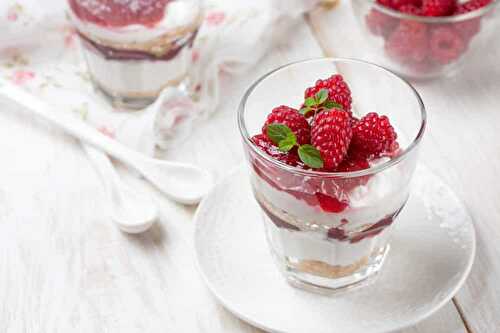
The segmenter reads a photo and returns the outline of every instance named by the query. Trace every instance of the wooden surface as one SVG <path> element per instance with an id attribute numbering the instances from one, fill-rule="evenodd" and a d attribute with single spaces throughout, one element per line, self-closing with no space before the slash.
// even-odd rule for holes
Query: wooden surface
<path id="1" fill-rule="evenodd" d="M 196 208 L 177 205 L 163 198 L 144 182 L 132 178 L 126 179 L 140 190 L 153 193 L 160 204 L 162 219 L 151 231 L 139 236 L 129 236 L 120 232 L 105 215 L 105 200 L 99 178 L 77 142 L 45 124 L 32 119 L 14 106 L 0 103 L 0 145 L 2 156 L 0 181 L 0 332 L 259 332 L 230 314 L 216 302 L 204 285 L 194 265 L 192 249 L 192 217 Z M 496 45 L 477 72 L 469 72 L 467 81 L 460 77 L 417 86 L 422 93 L 430 113 L 429 129 L 422 158 L 458 192 L 473 216 L 478 233 L 478 253 L 471 277 L 455 299 L 427 320 L 402 332 L 467 333 L 465 320 L 471 332 L 495 332 L 500 326 L 500 259 L 500 229 L 496 224 L 500 219 L 500 190 L 497 179 L 500 168 L 500 145 L 497 132 L 500 116 L 495 98 L 500 88 L 500 64 L 495 63 L 500 55 L 500 45 Z M 225 93 L 219 112 L 196 127 L 195 134 L 177 148 L 167 152 L 166 158 L 191 162 L 203 165 L 221 177 L 241 162 L 243 156 L 236 126 L 236 109 L 244 91 L 258 76 L 279 65 L 295 60 L 326 55 L 354 56 L 359 42 L 355 34 L 330 33 L 333 28 L 348 32 L 354 25 L 343 0 L 342 6 L 330 12 L 313 14 L 296 26 L 293 38 L 278 46 L 250 72 L 238 77 L 224 77 Z"/>

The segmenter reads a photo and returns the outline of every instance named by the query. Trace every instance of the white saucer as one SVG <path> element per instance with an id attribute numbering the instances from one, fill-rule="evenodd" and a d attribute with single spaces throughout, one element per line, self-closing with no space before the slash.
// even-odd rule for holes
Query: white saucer
<path id="1" fill-rule="evenodd" d="M 280 274 L 273 262 L 266 242 L 260 210 L 252 195 L 246 168 L 240 167 L 214 189 L 212 193 L 201 203 L 196 215 L 195 247 L 199 269 L 211 291 L 227 309 L 240 318 L 262 329 L 275 332 L 337 332 L 341 333 L 360 332 L 386 332 L 412 325 L 429 316 L 450 300 L 464 282 L 471 268 L 475 253 L 475 234 L 471 219 L 455 194 L 437 177 L 424 167 L 419 167 L 416 173 L 410 200 L 398 219 L 394 231 L 391 250 L 380 274 L 373 284 L 356 290 L 333 296 L 324 296 L 310 293 L 291 287 Z"/>

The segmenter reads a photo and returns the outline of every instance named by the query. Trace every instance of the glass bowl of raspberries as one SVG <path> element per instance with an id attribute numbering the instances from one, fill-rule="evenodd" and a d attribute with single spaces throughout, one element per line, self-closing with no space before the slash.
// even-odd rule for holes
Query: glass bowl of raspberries
<path id="1" fill-rule="evenodd" d="M 498 0 L 352 0 L 351 3 L 354 11 L 362 26 L 369 43 L 376 52 L 377 62 L 406 77 L 416 79 L 430 79 L 445 75 L 453 74 L 474 50 L 486 45 L 494 30 L 494 13 Z"/>
<path id="2" fill-rule="evenodd" d="M 374 64 L 351 59 L 319 59 L 289 64 L 266 75 L 251 86 L 243 98 L 238 113 L 238 122 L 248 163 L 254 196 L 262 210 L 265 230 L 271 253 L 280 270 L 292 285 L 308 290 L 331 292 L 365 284 L 379 271 L 389 250 L 391 230 L 409 195 L 409 184 L 415 169 L 419 147 L 426 125 L 426 112 L 421 98 L 412 86 L 392 72 Z"/>

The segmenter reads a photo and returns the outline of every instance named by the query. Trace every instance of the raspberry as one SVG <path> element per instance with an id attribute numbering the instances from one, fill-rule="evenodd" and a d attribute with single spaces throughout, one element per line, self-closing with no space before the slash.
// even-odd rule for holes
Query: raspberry
<path id="1" fill-rule="evenodd" d="M 401 6 L 399 9 L 399 11 L 406 14 L 418 16 L 422 15 L 422 11 L 421 8 L 411 4 L 406 4 L 408 5 Z"/>
<path id="2" fill-rule="evenodd" d="M 369 159 L 379 157 L 386 153 L 390 152 L 396 145 L 397 134 L 386 116 L 380 116 L 376 113 L 372 112 L 364 116 L 353 128 L 353 135 L 350 149 L 354 152 L 357 157 L 361 156 Z"/>
<path id="3" fill-rule="evenodd" d="M 338 109 L 329 110 L 323 111 L 316 116 L 313 123 L 311 133 L 311 142 L 320 152 L 323 159 L 325 170 L 333 170 L 340 164 L 346 155 L 352 136 L 352 130 L 350 124 L 350 117 L 348 113 Z"/>
<path id="4" fill-rule="evenodd" d="M 345 202 L 333 197 L 318 192 L 317 194 L 316 192 L 316 197 L 322 210 L 326 212 L 336 213 L 340 213 L 341 212 L 347 207 L 348 207 L 348 203 Z"/>
<path id="5" fill-rule="evenodd" d="M 387 37 L 396 27 L 398 23 L 398 20 L 375 9 L 372 9 L 370 13 L 365 17 L 366 24 L 368 28 L 373 34 L 378 36 Z"/>
<path id="6" fill-rule="evenodd" d="M 306 119 L 295 109 L 282 105 L 272 110 L 271 114 L 269 114 L 265 123 L 262 129 L 262 133 L 265 134 L 267 133 L 267 125 L 271 124 L 276 123 L 282 124 L 287 126 L 293 131 L 297 138 L 297 142 L 301 145 L 310 143 L 310 126 Z"/>
<path id="7" fill-rule="evenodd" d="M 456 14 L 461 14 L 474 11 L 479 9 L 488 5 L 493 1 L 491 0 L 470 0 L 466 2 L 458 5 L 456 11 L 455 10 Z M 458 11 L 462 10 L 461 11 L 463 12 L 457 13 L 457 11 Z"/>
<path id="8" fill-rule="evenodd" d="M 337 168 L 335 171 L 338 172 L 351 172 L 363 170 L 370 168 L 370 164 L 366 158 L 362 156 L 356 156 L 356 154 L 350 154 L 348 151 L 348 155 Z M 345 192 L 349 192 L 356 187 L 361 185 L 365 185 L 369 180 L 370 176 L 360 176 L 362 177 L 340 179 L 335 181 Z"/>
<path id="9" fill-rule="evenodd" d="M 329 93 L 328 99 L 342 105 L 345 111 L 350 112 L 352 103 L 351 92 L 348 86 L 341 75 L 336 74 L 325 80 L 318 80 L 314 87 L 307 88 L 305 92 L 305 98 L 313 97 L 317 93 L 322 89 L 327 89 Z"/>
<path id="10" fill-rule="evenodd" d="M 385 45 L 386 53 L 393 59 L 402 63 L 419 63 L 426 59 L 428 54 L 428 30 L 426 25 L 422 23 L 410 21 L 402 21 L 396 30 L 389 37 Z"/>
<path id="11" fill-rule="evenodd" d="M 460 57 L 466 49 L 466 45 L 464 41 L 458 32 L 449 27 L 439 27 L 432 32 L 430 40 L 430 46 L 431 56 L 434 60 L 443 65 L 449 64 Z"/>
<path id="12" fill-rule="evenodd" d="M 393 4 L 393 0 L 377 0 L 377 3 L 385 7 L 390 8 L 394 8 Z"/>
<path id="13" fill-rule="evenodd" d="M 447 16 L 452 15 L 455 9 L 456 4 L 455 0 L 423 0 L 422 7 L 422 11 L 424 16 L 432 16 L 436 17 L 441 16 Z"/>
<path id="14" fill-rule="evenodd" d="M 102 26 L 113 27 L 120 27 L 132 24 L 141 24 L 147 26 L 151 26 L 158 22 L 163 18 L 165 11 L 165 7 L 170 0 L 104 0 L 69 0 L 69 4 L 76 16 L 82 20 L 91 22 Z"/>
<path id="15" fill-rule="evenodd" d="M 275 159 L 291 166 L 299 167 L 304 169 L 308 169 L 300 160 L 298 156 L 295 151 L 285 153 L 280 151 L 272 142 L 272 141 L 262 134 L 258 134 L 251 138 L 251 141 L 260 149 Z"/>
<path id="16" fill-rule="evenodd" d="M 397 10 L 402 11 L 401 8 L 407 6 L 412 6 L 418 8 L 422 5 L 422 0 L 392 0 L 392 7 Z"/>
<path id="17" fill-rule="evenodd" d="M 361 156 L 356 156 L 354 153 L 352 156 L 348 155 L 337 168 L 335 172 L 351 172 L 358 171 L 370 168 L 370 165 L 367 159 Z"/>
<path id="18" fill-rule="evenodd" d="M 481 23 L 480 18 L 473 18 L 468 20 L 460 22 L 455 24 L 455 28 L 466 42 L 470 41 L 480 30 Z M 471 0 L 467 2 L 458 5 L 453 15 L 459 15 L 468 13 L 479 9 L 489 4 L 492 0 Z"/>
<path id="19" fill-rule="evenodd" d="M 357 117 L 353 116 L 351 116 L 350 120 L 350 124 L 352 128 L 358 121 L 359 123 L 359 119 Z"/>
<path id="20" fill-rule="evenodd" d="M 409 69 L 414 73 L 421 75 L 428 75 L 434 72 L 439 66 L 433 62 L 431 61 L 424 61 L 422 62 L 409 64 Z"/>

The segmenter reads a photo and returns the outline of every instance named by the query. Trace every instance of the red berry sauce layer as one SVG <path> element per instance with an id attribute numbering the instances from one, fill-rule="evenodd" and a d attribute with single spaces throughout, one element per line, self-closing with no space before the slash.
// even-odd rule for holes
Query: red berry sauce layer
<path id="1" fill-rule="evenodd" d="M 388 215 L 384 218 L 377 222 L 372 224 L 364 229 L 360 231 L 353 232 L 349 232 L 345 231 L 342 227 L 338 227 L 330 228 L 327 234 L 329 239 L 334 239 L 340 241 L 348 241 L 352 244 L 357 243 L 364 239 L 374 237 L 378 235 L 386 228 L 392 225 L 392 224 L 401 211 L 403 207 L 402 207 L 393 213 Z"/>
<path id="2" fill-rule="evenodd" d="M 114 27 L 116 28 L 134 24 L 140 24 L 151 28 L 163 18 L 166 5 L 172 0 L 69 0 L 69 4 L 72 10 L 80 20 L 93 23 L 105 27 Z"/>
<path id="3" fill-rule="evenodd" d="M 151 60 L 153 61 L 158 60 L 167 61 L 175 58 L 184 47 L 192 47 L 198 31 L 197 30 L 186 38 L 182 38 L 172 42 L 169 49 L 164 54 L 154 54 L 149 52 L 134 50 L 118 49 L 100 44 L 90 39 L 83 34 L 79 33 L 84 45 L 88 49 L 100 54 L 105 58 L 109 60 L 120 60 L 124 61 L 145 60 Z"/>

